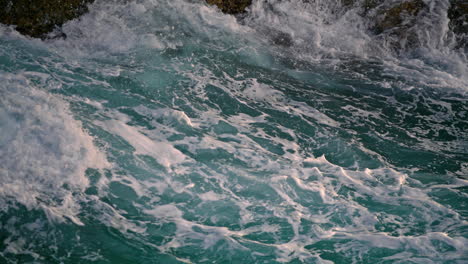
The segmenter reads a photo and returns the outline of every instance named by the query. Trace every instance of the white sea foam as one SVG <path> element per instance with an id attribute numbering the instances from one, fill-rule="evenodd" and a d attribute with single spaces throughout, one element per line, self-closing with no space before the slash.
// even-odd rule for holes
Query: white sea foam
<path id="1" fill-rule="evenodd" d="M 255 256 L 271 256 L 273 251 L 278 262 L 287 262 L 299 259 L 304 262 L 331 263 L 319 257 L 323 251 L 314 247 L 321 241 L 331 242 L 329 250 L 348 257 L 357 263 L 373 247 L 393 250 L 389 261 L 426 261 L 430 258 L 451 262 L 466 254 L 466 240 L 460 232 L 467 224 L 457 208 L 449 208 L 430 194 L 437 189 L 451 190 L 468 185 L 464 180 L 448 180 L 447 184 L 425 185 L 410 177 L 410 170 L 394 167 L 381 155 L 354 142 L 360 150 L 379 161 L 377 168 L 367 169 L 360 164 L 347 166 L 311 154 L 321 141 L 343 141 L 337 132 L 343 124 L 312 104 L 290 98 L 287 92 L 258 78 L 244 78 L 247 74 L 213 58 L 220 50 L 233 57 L 244 56 L 249 71 L 257 66 L 270 67 L 276 57 L 290 57 L 297 61 L 334 63 L 357 57 L 363 60 L 372 57 L 381 57 L 386 75 L 416 80 L 407 89 L 419 86 L 466 88 L 466 58 L 458 58 L 456 52 L 442 48 L 430 40 L 420 52 L 427 54 L 420 59 L 400 57 L 364 29 L 365 23 L 353 10 L 337 17 L 328 1 L 255 1 L 243 21 L 222 13 L 200 1 L 143 1 L 116 3 L 97 1 L 88 15 L 64 25 L 67 40 L 50 40 L 40 44 L 53 53 L 63 53 L 63 60 L 86 74 L 59 66 L 59 71 L 85 79 L 97 89 L 111 89 L 116 94 L 141 99 L 141 105 L 136 106 L 136 100 L 111 110 L 107 107 L 117 103 L 77 97 L 71 99 L 94 107 L 96 119 L 90 118 L 93 125 L 128 143 L 131 153 L 122 161 L 114 157 L 118 164 L 104 184 L 117 183 L 131 190 L 131 195 L 119 197 L 128 204 L 100 201 L 118 195 L 105 185 L 99 194 L 85 197 L 99 214 L 95 217 L 106 226 L 115 228 L 132 239 L 136 233 L 139 241 L 168 254 L 191 246 L 207 254 L 221 249 L 226 254 L 251 251 Z M 87 168 L 109 168 L 104 156 L 93 144 L 93 139 L 72 116 L 64 99 L 35 86 L 28 78 L 50 86 L 49 75 L 31 71 L 16 75 L 0 72 L 0 118 L 2 133 L 0 137 L 1 179 L 0 196 L 2 209 L 8 209 L 5 200 L 11 198 L 29 208 L 42 208 L 50 219 L 80 221 L 77 215 L 80 209 L 73 193 L 81 193 L 90 184 L 84 174 Z M 149 225 L 154 224 L 175 224 L 175 230 L 157 245 L 152 244 Z M 225 95 L 234 110 L 226 114 L 220 104 L 211 103 L 207 87 L 215 87 Z M 365 120 L 384 118 L 379 112 L 348 105 L 343 110 Z M 188 79 L 174 85 L 163 80 L 172 78 L 152 72 L 157 69 L 173 68 L 174 72 Z M 301 121 L 304 129 L 274 120 L 276 111 Z M 291 47 L 271 45 L 271 41 L 279 32 L 291 35 Z M 7 250 L 13 254 L 28 253 L 24 240 L 12 241 Z M 198 57 L 182 58 L 185 52 L 201 52 L 208 49 L 203 58 L 216 67 L 203 66 Z M 91 59 L 107 59 L 118 54 L 118 63 L 102 66 Z M 440 151 L 442 143 L 422 142 L 425 150 Z M 454 248 L 449 253 L 440 254 L 434 240 Z M 445 70 L 429 66 L 431 61 L 453 66 Z M 396 83 L 383 79 L 381 87 L 390 90 Z M 119 110 L 134 111 L 141 119 L 123 114 Z M 127 151 L 109 146 L 111 155 Z M 129 85 L 145 84 L 140 87 L 126 87 L 125 80 L 134 78 Z M 468 166 L 463 165 L 456 175 L 465 175 Z M 451 105 L 431 101 L 452 112 Z M 157 167 L 143 155 L 150 156 L 164 169 Z M 149 98 L 143 96 L 130 88 L 141 88 Z M 239 109 L 246 106 L 256 109 L 250 113 Z M 142 215 L 129 217 L 132 208 Z M 191 69 L 184 68 L 185 59 L 191 63 Z M 344 147 L 338 151 L 354 157 Z M 231 73 L 217 72 L 228 67 Z M 143 77 L 132 73 L 146 71 Z M 365 74 L 355 73 L 361 78 L 368 79 Z M 173 98 L 163 97 L 173 92 Z M 318 131 L 305 136 L 310 130 Z"/>
<path id="2" fill-rule="evenodd" d="M 432 228 L 439 230 L 454 230 L 463 223 L 461 216 L 455 211 L 436 202 L 428 194 L 431 189 L 425 190 L 409 186 L 408 175 L 389 168 L 354 170 L 339 166 L 328 161 L 325 156 L 317 157 L 303 156 L 295 142 L 270 136 L 261 129 L 257 128 L 256 136 L 270 139 L 274 145 L 283 145 L 285 149 L 295 149 L 294 153 L 287 152 L 283 155 L 275 156 L 275 162 L 271 162 L 272 153 L 245 135 L 251 132 L 253 124 L 266 123 L 265 116 L 254 117 L 242 114 L 223 119 L 214 111 L 207 111 L 198 117 L 190 120 L 204 128 L 221 120 L 226 121 L 240 132 L 233 141 L 221 141 L 222 134 L 199 137 L 184 137 L 173 144 L 187 144 L 189 152 L 196 154 L 199 150 L 222 149 L 247 165 L 244 169 L 222 163 L 222 173 L 211 169 L 209 174 L 201 172 L 208 169 L 204 164 L 190 165 L 192 171 L 196 171 L 208 179 L 217 179 L 216 191 L 196 192 L 197 184 L 191 183 L 180 188 L 172 182 L 168 187 L 179 193 L 184 193 L 203 201 L 194 210 L 202 213 L 203 204 L 213 204 L 224 201 L 234 204 L 240 215 L 239 224 L 251 227 L 234 230 L 221 226 L 208 226 L 197 221 L 187 219 L 184 204 L 157 205 L 158 199 L 152 209 L 145 209 L 145 213 L 155 217 L 156 221 L 171 222 L 177 224 L 177 229 L 172 240 L 157 248 L 165 252 L 192 245 L 190 241 L 199 241 L 201 247 L 205 249 L 216 247 L 219 241 L 224 241 L 231 249 L 243 251 L 250 243 L 274 248 L 278 262 L 287 262 L 297 258 L 306 261 L 320 262 L 319 253 L 305 248 L 323 240 L 336 241 L 334 250 L 348 254 L 352 248 L 355 254 L 363 254 L 371 247 L 387 248 L 398 252 L 387 259 L 403 260 L 407 257 L 417 259 L 424 255 L 447 260 L 456 259 L 465 252 L 463 248 L 464 238 L 456 235 L 445 238 L 441 233 L 435 232 L 422 236 L 405 234 L 414 228 L 413 221 L 420 217 L 426 224 L 451 215 L 451 220 Z M 256 233 L 269 234 L 277 234 L 280 230 L 277 225 L 267 225 L 262 223 L 261 217 L 250 208 L 255 205 L 260 206 L 270 212 L 269 216 L 284 220 L 292 232 L 287 242 L 276 239 L 273 243 L 265 243 L 253 240 L 249 236 Z M 431 241 L 439 240 L 456 248 L 453 252 L 444 256 L 431 253 L 437 251 Z M 253 187 L 260 193 L 269 190 L 274 190 L 267 198 L 239 195 L 240 191 Z M 249 184 L 240 185 L 230 182 L 225 174 L 230 171 L 248 180 Z M 398 235 L 382 232 L 376 227 L 381 224 L 396 224 Z M 361 202 L 368 199 L 384 206 L 377 212 L 372 211 Z M 401 215 L 392 215 L 392 208 L 402 205 L 409 206 L 411 210 Z M 325 227 L 327 223 L 331 223 L 335 217 L 342 217 L 344 222 L 330 228 Z M 162 115 L 137 107 L 140 114 L 159 117 Z M 246 168 L 253 168 L 266 174 L 265 177 L 251 175 Z M 311 231 L 303 232 L 303 221 L 311 221 Z M 220 215 L 210 215 L 210 221 L 218 222 Z M 409 255 L 401 255 L 408 247 L 415 251 Z M 310 203 L 325 207 L 317 212 Z M 294 132 L 283 127 L 293 138 L 297 138 Z M 352 190 L 347 194 L 342 191 L 347 189 Z M 467 183 L 459 182 L 461 187 Z"/>
<path id="3" fill-rule="evenodd" d="M 152 156 L 154 158 L 162 165 L 168 169 L 169 169 L 174 165 L 182 162 L 185 160 L 185 156 L 178 150 L 168 143 L 163 141 L 159 142 L 155 140 L 150 139 L 149 137 L 138 131 L 138 129 L 132 126 L 130 126 L 120 121 L 108 121 L 103 124 L 99 124 L 103 127 L 114 134 L 121 136 L 123 138 L 134 147 L 136 151 L 135 154 L 146 155 Z"/>
<path id="4" fill-rule="evenodd" d="M 258 30 L 262 36 L 277 32 L 289 35 L 292 41 L 292 45 L 288 51 L 279 51 L 279 53 L 301 60 L 324 63 L 328 62 L 335 63 L 346 57 L 357 57 L 363 59 L 376 57 L 383 61 L 389 74 L 395 76 L 404 75 L 408 79 L 419 85 L 438 86 L 442 88 L 455 88 L 465 92 L 468 85 L 468 66 L 466 54 L 462 50 L 453 49 L 453 36 L 448 27 L 448 20 L 446 14 L 449 4 L 449 0 L 431 1 L 425 1 L 429 9 L 421 12 L 415 24 L 411 29 L 412 37 L 416 38 L 416 48 L 410 48 L 411 45 L 403 44 L 403 50 L 394 52 L 395 36 L 383 34 L 376 36 L 367 28 L 372 22 L 359 15 L 363 11 L 358 8 L 341 7 L 338 1 L 303 1 L 299 0 L 281 1 L 269 0 L 271 1 L 254 1 L 247 20 L 248 25 Z M 409 43 L 404 39 L 399 43 Z M 388 5 L 390 1 L 383 4 Z"/>
<path id="5" fill-rule="evenodd" d="M 79 207 L 72 193 L 82 191 L 88 186 L 88 180 L 85 174 L 86 169 L 91 168 L 103 169 L 110 166 L 105 157 L 93 144 L 93 138 L 84 131 L 79 121 L 75 120 L 67 108 L 67 103 L 58 97 L 37 88 L 23 75 L 0 72 L 1 96 L 1 106 L 0 113 L 2 132 L 0 155 L 1 162 L 0 175 L 2 182 L 0 189 L 0 195 L 3 210 L 9 210 L 6 201 L 12 199 L 30 209 L 42 208 L 50 219 L 62 221 L 65 217 L 80 225 L 81 221 L 76 217 Z"/>

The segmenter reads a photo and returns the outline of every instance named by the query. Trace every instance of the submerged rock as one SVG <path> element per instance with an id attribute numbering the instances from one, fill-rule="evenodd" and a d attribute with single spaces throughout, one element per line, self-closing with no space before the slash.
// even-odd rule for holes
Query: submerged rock
<path id="1" fill-rule="evenodd" d="M 0 23 L 16 26 L 16 30 L 21 33 L 32 37 L 43 38 L 47 38 L 48 33 L 52 32 L 55 28 L 59 27 L 68 21 L 80 16 L 88 11 L 87 5 L 95 0 L 0 0 Z"/>
<path id="2" fill-rule="evenodd" d="M 293 40 L 290 34 L 284 32 L 278 31 L 279 32 L 274 32 L 272 35 L 272 42 L 276 45 L 285 47 L 289 47 L 293 45 Z"/>
<path id="3" fill-rule="evenodd" d="M 450 19 L 450 23 L 449 25 L 452 31 L 456 34 L 468 34 L 468 1 L 464 0 L 452 0 L 450 4 L 450 7 L 448 11 L 448 18 Z"/>
<path id="4" fill-rule="evenodd" d="M 448 11 L 448 17 L 450 20 L 449 26 L 451 30 L 455 35 L 457 43 L 457 48 L 461 48 L 468 49 L 468 2 L 465 0 L 452 0 L 450 3 L 450 7 Z"/>
<path id="5" fill-rule="evenodd" d="M 245 12 L 246 8 L 251 5 L 252 1 L 253 0 L 206 0 L 207 3 L 211 5 L 215 5 L 223 12 L 229 14 L 237 14 Z"/>

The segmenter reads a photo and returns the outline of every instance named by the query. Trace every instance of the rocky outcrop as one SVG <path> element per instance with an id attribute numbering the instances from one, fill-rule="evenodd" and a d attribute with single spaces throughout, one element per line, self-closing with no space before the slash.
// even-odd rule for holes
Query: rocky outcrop
<path id="1" fill-rule="evenodd" d="M 411 33 L 411 27 L 415 25 L 419 14 L 423 9 L 427 7 L 423 0 L 404 0 L 393 2 L 382 0 L 329 0 L 339 4 L 341 1 L 341 11 L 345 12 L 348 10 L 357 8 L 361 10 L 361 16 L 366 17 L 369 22 L 369 30 L 378 35 L 383 33 L 394 36 L 396 41 L 391 44 L 397 48 L 400 44 L 399 39 L 406 39 L 404 43 L 409 44 L 416 41 Z M 207 4 L 216 5 L 222 12 L 230 14 L 238 14 L 244 12 L 247 7 L 251 4 L 252 0 L 206 0 Z M 280 37 L 275 37 L 273 42 L 280 45 L 289 46 L 291 42 L 287 34 L 283 33 Z M 305 2 L 313 4 L 315 0 L 301 0 Z"/>
<path id="2" fill-rule="evenodd" d="M 386 1 L 382 0 L 341 0 L 341 4 L 348 9 L 356 7 L 359 7 L 363 9 L 362 15 L 366 16 L 375 21 L 375 25 L 371 28 L 378 34 L 391 29 L 400 28 L 403 26 L 408 26 L 408 19 L 415 19 L 418 14 L 425 6 L 424 1 L 422 0 L 404 0 L 398 3 L 390 5 L 381 5 Z M 206 0 L 207 3 L 211 5 L 216 5 L 222 12 L 230 14 L 236 14 L 244 12 L 247 7 L 252 3 L 252 0 Z M 314 0 L 302 0 L 305 2 L 310 2 Z M 368 12 L 372 10 L 374 12 Z"/>
<path id="3" fill-rule="evenodd" d="M 43 38 L 47 38 L 48 34 L 56 28 L 68 21 L 78 17 L 86 12 L 87 12 L 87 5 L 95 0 L 0 0 L 0 23 L 16 26 L 16 30 L 21 33 L 32 37 Z"/>
<path id="4" fill-rule="evenodd" d="M 361 16 L 368 18 L 372 22 L 370 27 L 375 33 L 379 34 L 383 32 L 397 28 L 408 27 L 414 24 L 417 16 L 426 6 L 423 0 L 404 0 L 393 2 L 382 0 L 340 0 L 345 9 L 356 8 L 362 9 Z"/>
<path id="5" fill-rule="evenodd" d="M 389 46 L 397 50 L 409 48 L 417 46 L 420 41 L 418 34 L 418 26 L 419 21 L 427 19 L 423 16 L 431 16 L 433 6 L 424 0 L 399 0 L 395 1 L 379 0 L 329 0 L 334 2 L 340 10 L 336 13 L 341 14 L 351 9 L 358 10 L 360 15 L 366 18 L 368 29 L 376 35 L 380 35 L 386 39 Z M 468 4 L 467 0 L 450 0 L 450 7 L 448 11 L 449 24 L 450 28 L 457 38 L 458 46 L 464 47 L 468 47 Z M 229 14 L 237 14 L 244 13 L 249 5 L 251 5 L 252 0 L 205 0 L 208 4 L 217 6 L 223 12 Z M 272 29 L 273 43 L 284 46 L 291 46 L 292 42 L 288 34 L 284 33 L 277 34 Z M 316 0 L 302 0 L 303 2 L 312 4 L 316 3 Z"/>
<path id="6" fill-rule="evenodd" d="M 208 4 L 217 6 L 222 12 L 229 14 L 237 14 L 245 12 L 246 8 L 251 5 L 252 1 L 253 0 L 205 0 Z"/>
<path id="7" fill-rule="evenodd" d="M 425 3 L 421 0 L 410 1 L 402 2 L 388 8 L 383 8 L 377 11 L 378 15 L 374 19 L 375 23 L 374 30 L 377 33 L 381 33 L 385 31 L 397 29 L 397 28 L 401 31 L 406 29 L 414 25 L 417 16 L 425 6 Z"/>
<path id="8" fill-rule="evenodd" d="M 377 35 L 383 34 L 387 36 L 391 36 L 391 38 L 386 38 L 390 47 L 396 50 L 400 50 L 418 46 L 420 41 L 417 32 L 417 27 L 415 27 L 422 15 L 430 13 L 428 12 L 424 13 L 423 11 L 428 11 L 429 8 L 423 0 L 406 0 L 389 5 L 381 4 L 383 5 L 378 5 L 369 11 L 366 15 L 368 20 L 371 21 L 371 25 L 370 30 Z"/>

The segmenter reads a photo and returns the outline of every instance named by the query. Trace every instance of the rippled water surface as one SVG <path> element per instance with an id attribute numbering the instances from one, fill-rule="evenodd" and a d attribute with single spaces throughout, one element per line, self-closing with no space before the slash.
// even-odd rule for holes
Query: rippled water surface
<path id="1" fill-rule="evenodd" d="M 63 26 L 68 38 L 43 41 L 25 38 L 4 25 L 0 31 L 0 263 L 468 263 L 468 62 L 465 51 L 451 46 L 443 16 L 433 18 L 442 23 L 421 21 L 434 27 L 415 27 L 421 38 L 418 47 L 395 51 L 387 39 L 374 36 L 362 28 L 366 22 L 352 10 L 338 17 L 326 1 L 257 1 L 241 19 L 226 15 L 200 1 L 171 0 L 143 0 L 118 3 L 102 0 L 92 5 L 90 13 Z M 434 1 L 443 11 L 449 1 Z"/>

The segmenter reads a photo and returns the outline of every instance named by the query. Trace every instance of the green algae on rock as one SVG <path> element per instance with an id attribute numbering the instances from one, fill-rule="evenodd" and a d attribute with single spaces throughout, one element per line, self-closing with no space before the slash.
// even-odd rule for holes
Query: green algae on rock
<path id="1" fill-rule="evenodd" d="M 208 4 L 212 5 L 216 5 L 222 12 L 229 14 L 236 14 L 243 13 L 247 7 L 251 5 L 252 1 L 253 0 L 206 0 Z"/>
<path id="2" fill-rule="evenodd" d="M 87 12 L 87 5 L 95 0 L 0 0 L 0 23 L 16 26 L 16 30 L 22 34 L 38 38 L 46 38 L 48 33 L 52 32 L 56 28 L 68 21 L 76 18 Z"/>

